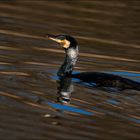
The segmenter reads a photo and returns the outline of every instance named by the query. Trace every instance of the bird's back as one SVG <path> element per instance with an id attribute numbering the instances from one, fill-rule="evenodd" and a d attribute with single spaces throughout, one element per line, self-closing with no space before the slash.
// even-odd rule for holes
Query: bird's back
<path id="1" fill-rule="evenodd" d="M 123 77 L 116 75 L 106 73 L 94 72 L 81 72 L 83 73 L 72 74 L 72 78 L 76 78 L 83 82 L 87 82 L 89 83 L 93 82 L 97 84 L 95 85 L 98 87 L 116 87 L 122 89 L 135 89 L 140 90 L 140 83 L 137 82 Z"/>

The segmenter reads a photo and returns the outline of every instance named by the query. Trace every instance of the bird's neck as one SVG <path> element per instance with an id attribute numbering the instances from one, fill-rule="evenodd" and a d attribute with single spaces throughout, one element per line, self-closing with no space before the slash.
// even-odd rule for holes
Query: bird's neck
<path id="1" fill-rule="evenodd" d="M 78 46 L 74 47 L 76 48 L 71 47 L 65 50 L 66 54 L 66 56 L 64 62 L 61 66 L 58 72 L 59 77 L 61 74 L 61 76 L 70 75 L 71 74 L 76 63 L 78 58 Z"/>
<path id="2" fill-rule="evenodd" d="M 71 47 L 66 50 L 66 54 L 69 58 L 70 59 L 72 60 L 78 57 L 78 52 L 79 54 L 78 47 L 78 46 L 74 48 L 72 47 Z"/>

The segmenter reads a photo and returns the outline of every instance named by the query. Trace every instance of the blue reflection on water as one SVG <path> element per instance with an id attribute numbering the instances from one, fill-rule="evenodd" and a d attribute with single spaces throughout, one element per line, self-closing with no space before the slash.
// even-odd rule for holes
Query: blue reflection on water
<path id="1" fill-rule="evenodd" d="M 0 70 L 6 70 L 10 69 L 11 70 L 15 70 L 16 68 L 14 66 L 8 65 L 0 65 Z"/>
<path id="2" fill-rule="evenodd" d="M 120 102 L 115 99 L 109 99 L 105 101 L 109 103 L 111 103 L 109 104 L 116 105 L 120 103 Z"/>
<path id="3" fill-rule="evenodd" d="M 140 78 L 135 78 L 134 80 L 138 82 L 140 82 Z"/>
<path id="4" fill-rule="evenodd" d="M 113 72 L 115 71 L 111 71 L 109 72 L 105 72 L 108 73 L 118 75 L 126 76 L 133 77 L 140 77 L 140 73 L 137 73 L 124 71 L 123 72 L 117 71 Z"/>
<path id="5" fill-rule="evenodd" d="M 93 82 L 84 82 L 77 78 L 72 78 L 72 81 L 81 85 L 91 87 L 96 87 L 97 84 Z"/>
<path id="6" fill-rule="evenodd" d="M 56 75 L 54 75 L 50 77 L 54 80 L 59 80 L 59 77 Z"/>
<path id="7" fill-rule="evenodd" d="M 53 103 L 48 102 L 50 103 L 47 104 L 57 109 L 59 109 L 63 110 L 77 113 L 85 115 L 94 115 L 94 113 L 73 107 L 65 105 Z M 128 121 L 140 124 L 140 119 L 127 116 L 121 114 L 113 111 L 100 108 L 94 107 L 92 109 L 97 111 L 102 112 L 106 114 L 110 114 L 109 115 L 125 119 L 129 120 Z M 140 82 L 140 73 L 124 72 L 116 71 L 114 72 L 104 72 L 107 73 L 118 75 L 123 76 L 134 78 L 133 79 Z M 78 79 L 76 78 L 72 78 L 72 81 L 76 83 L 78 83 L 82 85 L 89 86 L 96 86 L 96 84 L 94 83 L 90 83 L 82 82 Z M 121 102 L 115 99 L 109 99 L 105 101 L 108 103 L 113 105 L 117 105 Z M 51 75 L 51 77 L 52 79 L 57 80 L 59 79 L 57 75 L 54 72 L 52 77 Z M 74 72 L 73 74 L 80 73 L 78 72 Z"/>
<path id="8" fill-rule="evenodd" d="M 0 70 L 5 70 L 9 68 L 9 66 L 6 66 L 0 65 Z"/>
<path id="9" fill-rule="evenodd" d="M 119 113 L 108 110 L 100 108 L 94 107 L 93 106 L 93 110 L 105 113 L 106 114 L 108 114 L 115 117 L 121 118 L 125 120 L 127 119 L 129 121 L 140 124 L 140 119 L 135 118 L 126 116 Z"/>
<path id="10" fill-rule="evenodd" d="M 103 71 L 103 73 L 107 73 L 117 75 L 129 77 L 135 78 L 133 79 L 140 82 L 140 73 L 137 73 L 124 71 L 120 72 L 122 71 Z M 56 74 L 57 71 L 55 70 L 50 72 L 54 74 L 53 75 L 51 78 L 55 80 L 58 80 L 58 78 Z M 73 81 L 76 82 L 80 82 L 80 80 L 76 78 L 72 78 Z M 81 72 L 75 71 L 74 70 L 73 74 L 77 74 Z M 92 85 L 97 85 L 95 83 Z"/>
<path id="11" fill-rule="evenodd" d="M 77 113 L 85 115 L 94 115 L 94 113 L 80 109 L 70 106 L 60 104 L 48 102 L 50 103 L 47 104 L 57 109 L 59 109 L 63 110 Z"/>
<path id="12" fill-rule="evenodd" d="M 103 72 L 116 75 L 125 76 L 123 77 L 128 77 L 129 79 L 129 77 L 133 80 L 138 81 L 136 82 L 140 82 L 140 73 L 129 72 L 125 71 L 111 71 L 109 72 L 105 71 Z"/>
<path id="13" fill-rule="evenodd" d="M 139 123 L 140 125 L 140 119 L 133 118 L 131 117 L 127 117 L 127 119 L 136 123 Z"/>
<path id="14" fill-rule="evenodd" d="M 72 81 L 75 83 L 77 83 L 84 86 L 95 87 L 96 87 L 96 83 L 92 82 L 87 83 L 89 82 L 84 82 L 77 78 L 72 78 Z M 55 80 L 59 80 L 59 77 L 55 74 L 57 73 L 53 73 L 53 76 L 52 74 L 51 79 Z M 73 72 L 73 74 L 78 74 L 80 72 L 75 71 L 77 72 Z"/>

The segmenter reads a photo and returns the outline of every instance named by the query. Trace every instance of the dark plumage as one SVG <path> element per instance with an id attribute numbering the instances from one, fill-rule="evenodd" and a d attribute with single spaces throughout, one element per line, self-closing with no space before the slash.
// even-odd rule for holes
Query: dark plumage
<path id="1" fill-rule="evenodd" d="M 116 75 L 106 73 L 94 72 L 81 72 L 83 73 L 72 74 L 71 76 L 72 78 L 76 78 L 80 80 L 82 82 L 92 83 L 96 83 L 96 85 L 94 86 L 99 87 L 111 87 L 115 88 L 115 87 L 121 90 L 128 89 L 133 89 L 140 90 L 140 83 L 137 82 L 123 77 Z"/>
<path id="2" fill-rule="evenodd" d="M 48 36 L 50 39 L 55 41 L 61 44 L 65 51 L 66 55 L 64 62 L 61 66 L 59 70 L 58 71 L 57 75 L 60 76 L 67 76 L 72 78 L 76 78 L 80 80 L 82 81 L 80 82 L 94 83 L 98 87 L 115 87 L 121 89 L 121 90 L 126 89 L 133 89 L 140 90 L 140 83 L 137 82 L 120 76 L 106 73 L 94 72 L 85 72 L 74 74 L 72 74 L 73 69 L 78 57 L 78 48 L 77 41 L 72 36 L 66 35 L 60 35 L 56 36 L 52 35 L 48 35 Z"/>

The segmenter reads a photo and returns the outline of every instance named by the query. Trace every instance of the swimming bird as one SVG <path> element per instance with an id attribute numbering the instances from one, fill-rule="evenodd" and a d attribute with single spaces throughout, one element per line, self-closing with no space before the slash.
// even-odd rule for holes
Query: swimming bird
<path id="1" fill-rule="evenodd" d="M 72 72 L 77 61 L 79 52 L 78 48 L 78 44 L 75 38 L 69 35 L 53 35 L 47 34 L 47 36 L 49 39 L 54 41 L 60 44 L 64 49 L 66 55 L 65 58 L 64 62 L 59 69 L 57 75 L 61 77 L 66 76 L 73 78 L 76 78 L 80 80 L 81 82 L 94 83 L 94 86 L 99 87 L 115 87 L 121 89 L 119 90 L 130 89 L 140 90 L 140 83 L 123 77 L 117 75 L 100 72 L 84 72 L 73 74 L 72 73 Z"/>

